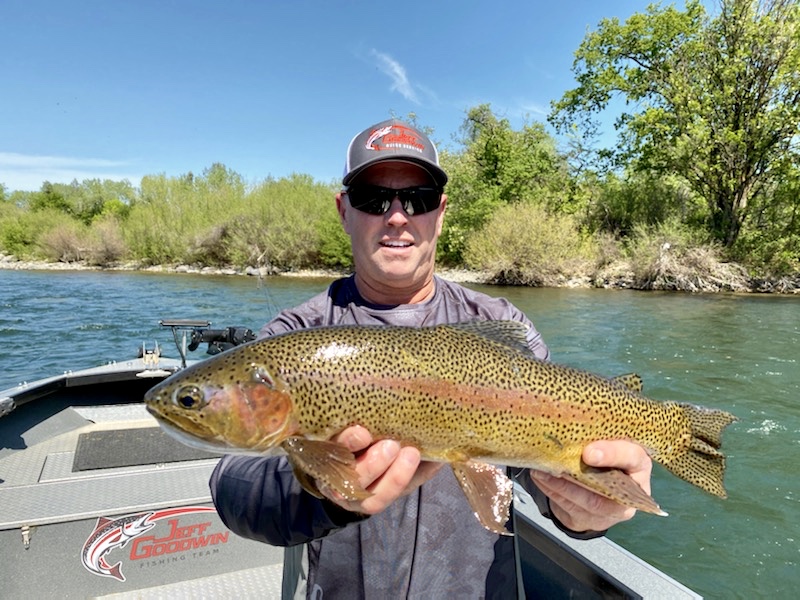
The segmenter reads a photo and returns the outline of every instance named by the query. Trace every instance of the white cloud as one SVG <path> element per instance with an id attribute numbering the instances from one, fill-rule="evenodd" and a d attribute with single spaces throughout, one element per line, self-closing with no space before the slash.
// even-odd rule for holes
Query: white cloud
<path id="1" fill-rule="evenodd" d="M 549 106 L 543 106 L 537 103 L 526 103 L 524 102 L 519 104 L 520 112 L 524 117 L 527 113 L 536 117 L 546 117 L 550 112 Z"/>
<path id="2" fill-rule="evenodd" d="M 405 68 L 397 61 L 387 54 L 371 49 L 371 55 L 377 59 L 377 67 L 392 80 L 391 90 L 399 92 L 406 99 L 416 104 L 420 103 L 416 92 L 414 86 L 409 79 Z"/>
<path id="3" fill-rule="evenodd" d="M 127 162 L 102 159 L 30 155 L 5 152 L 0 152 L 0 184 L 4 184 L 9 191 L 38 191 L 44 182 L 69 184 L 74 180 L 81 181 L 88 179 L 108 179 L 118 181 L 127 179 L 137 186 L 142 176 L 124 172 Z"/>

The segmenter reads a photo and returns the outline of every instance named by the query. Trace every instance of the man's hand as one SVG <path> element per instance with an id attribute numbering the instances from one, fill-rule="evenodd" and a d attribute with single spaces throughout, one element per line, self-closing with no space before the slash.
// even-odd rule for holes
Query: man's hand
<path id="1" fill-rule="evenodd" d="M 554 516 L 566 527 L 576 532 L 603 531 L 620 522 L 631 519 L 637 511 L 601 496 L 568 480 L 556 477 L 537 471 L 531 470 L 532 477 L 537 486 L 550 498 L 550 505 Z M 611 467 L 621 469 L 631 476 L 646 492 L 650 494 L 650 479 L 652 468 L 652 461 L 643 448 L 633 442 L 619 441 L 599 441 L 587 445 L 582 454 L 583 461 L 588 465 L 596 467 Z"/>
<path id="2" fill-rule="evenodd" d="M 411 447 L 403 447 L 395 440 L 383 440 L 373 443 L 371 434 L 364 427 L 354 426 L 346 429 L 333 440 L 344 445 L 356 455 L 356 468 L 361 485 L 374 495 L 362 501 L 348 501 L 332 490 L 324 486 L 320 486 L 320 492 L 327 498 L 339 506 L 350 511 L 370 515 L 380 513 L 398 498 L 409 494 L 434 476 L 444 464 L 422 461 L 418 449 Z"/>

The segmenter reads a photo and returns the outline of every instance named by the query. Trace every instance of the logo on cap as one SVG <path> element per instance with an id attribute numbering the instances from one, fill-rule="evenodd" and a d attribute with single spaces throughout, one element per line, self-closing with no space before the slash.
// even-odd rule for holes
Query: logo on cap
<path id="1" fill-rule="evenodd" d="M 390 126 L 379 128 L 372 132 L 365 142 L 365 148 L 369 150 L 381 151 L 382 150 L 403 148 L 421 153 L 425 152 L 425 145 L 419 140 L 417 131 L 401 125 L 390 125 Z"/>

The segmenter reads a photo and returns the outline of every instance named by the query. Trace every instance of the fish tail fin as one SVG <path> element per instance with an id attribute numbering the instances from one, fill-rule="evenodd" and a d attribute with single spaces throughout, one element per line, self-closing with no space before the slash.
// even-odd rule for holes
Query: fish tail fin
<path id="1" fill-rule="evenodd" d="M 662 458 L 659 462 L 672 473 L 704 490 L 721 498 L 727 497 L 723 482 L 725 467 L 725 456 L 720 450 L 722 432 L 728 425 L 737 420 L 735 416 L 725 411 L 705 408 L 687 404 L 680 404 L 681 408 L 689 420 L 692 437 L 685 452 Z"/>
<path id="2" fill-rule="evenodd" d="M 124 582 L 126 580 L 125 576 L 121 573 L 121 561 L 112 566 L 109 570 L 109 575 L 120 581 Z"/>

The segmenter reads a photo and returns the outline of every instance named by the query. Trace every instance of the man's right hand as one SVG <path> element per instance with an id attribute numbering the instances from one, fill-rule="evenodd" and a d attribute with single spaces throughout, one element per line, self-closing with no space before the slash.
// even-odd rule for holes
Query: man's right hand
<path id="1" fill-rule="evenodd" d="M 392 440 L 381 440 L 373 443 L 372 435 L 362 426 L 353 426 L 346 429 L 333 440 L 344 445 L 356 455 L 356 470 L 359 475 L 359 481 L 364 488 L 371 492 L 371 496 L 362 501 L 349 501 L 325 486 L 320 486 L 320 492 L 331 501 L 349 511 L 369 515 L 380 513 L 397 499 L 413 492 L 421 485 L 433 477 L 444 463 L 421 461 L 419 450 L 411 446 L 401 447 L 399 442 Z"/>

